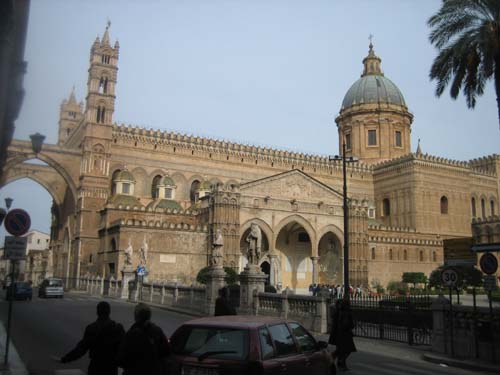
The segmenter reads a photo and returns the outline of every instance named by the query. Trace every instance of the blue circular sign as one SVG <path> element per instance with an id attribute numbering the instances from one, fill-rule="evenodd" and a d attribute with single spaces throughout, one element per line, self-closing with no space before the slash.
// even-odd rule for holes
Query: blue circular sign
<path id="1" fill-rule="evenodd" d="M 11 235 L 16 236 L 21 236 L 28 232 L 30 228 L 31 224 L 31 220 L 29 214 L 25 211 L 21 209 L 13 209 L 6 214 L 5 221 L 5 228 Z"/>
<path id="2" fill-rule="evenodd" d="M 489 275 L 493 274 L 497 271 L 498 267 L 498 261 L 494 255 L 490 253 L 485 253 L 480 259 L 480 266 L 483 272 Z"/>

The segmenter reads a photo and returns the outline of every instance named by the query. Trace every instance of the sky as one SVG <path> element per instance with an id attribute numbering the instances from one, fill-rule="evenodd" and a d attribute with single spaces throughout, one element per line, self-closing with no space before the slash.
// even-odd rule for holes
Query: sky
<path id="1" fill-rule="evenodd" d="M 473 111 L 468 109 L 462 96 L 453 101 L 446 91 L 440 99 L 434 95 L 435 85 L 428 77 L 431 64 L 437 53 L 429 41 L 427 21 L 439 8 L 441 0 L 224 0 L 37 0 L 31 2 L 25 56 L 28 66 L 24 81 L 26 94 L 20 115 L 16 122 L 15 139 L 24 139 L 36 131 L 46 135 L 46 143 L 56 143 L 60 102 L 69 96 L 74 85 L 78 101 L 85 99 L 90 48 L 97 35 L 102 36 L 109 18 L 111 43 L 119 39 L 120 54 L 114 118 L 115 122 L 296 151 L 312 154 L 329 155 L 338 154 L 338 136 L 335 120 L 346 92 L 362 73 L 362 60 L 368 53 L 369 37 L 372 33 L 375 52 L 382 60 L 382 70 L 400 89 L 410 110 L 415 115 L 412 127 L 412 151 L 420 138 L 422 152 L 455 160 L 467 160 L 500 152 L 500 135 L 495 93 L 491 81 Z M 14 198 L 13 207 L 26 209 L 32 215 L 32 228 L 49 232 L 51 196 L 32 180 L 22 179 L 0 189 L 0 205 L 7 196 Z"/>

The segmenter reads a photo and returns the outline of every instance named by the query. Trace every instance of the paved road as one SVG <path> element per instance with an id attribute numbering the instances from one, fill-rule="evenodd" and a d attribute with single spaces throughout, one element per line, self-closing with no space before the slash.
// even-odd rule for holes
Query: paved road
<path id="1" fill-rule="evenodd" d="M 95 306 L 100 299 L 80 294 L 67 294 L 64 299 L 39 299 L 35 296 L 32 302 L 15 302 L 13 323 L 12 330 L 14 343 L 21 357 L 32 375 L 43 375 L 54 374 L 56 369 L 77 369 L 86 370 L 88 362 L 87 358 L 65 365 L 58 364 L 50 359 L 51 354 L 60 356 L 70 349 L 80 338 L 86 325 L 95 319 Z M 465 375 L 480 374 L 477 372 L 442 366 L 426 362 L 421 359 L 422 351 L 410 349 L 405 345 L 357 338 L 358 352 L 353 354 L 348 362 L 351 368 L 349 374 L 392 375 L 400 374 L 409 375 Z M 159 309 L 153 309 L 153 320 L 162 327 L 169 336 L 183 321 L 191 319 L 190 317 Z M 108 299 L 112 307 L 112 317 L 123 324 L 127 330 L 132 323 L 134 305 L 118 300 Z M 4 300 L 0 300 L 0 318 L 6 325 L 7 304 Z"/>

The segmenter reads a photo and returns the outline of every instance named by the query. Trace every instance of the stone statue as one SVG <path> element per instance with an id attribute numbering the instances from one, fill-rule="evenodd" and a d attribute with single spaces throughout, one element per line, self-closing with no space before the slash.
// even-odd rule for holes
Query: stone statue
<path id="1" fill-rule="evenodd" d="M 146 239 L 146 237 L 144 237 L 139 253 L 140 257 L 140 265 L 144 266 L 147 264 L 148 256 L 148 245 Z"/>
<path id="2" fill-rule="evenodd" d="M 218 266 L 222 267 L 223 265 L 223 247 L 224 245 L 223 236 L 220 229 L 217 229 L 216 234 L 215 232 L 212 247 L 212 252 L 210 260 L 210 264 L 213 266 Z"/>
<path id="3" fill-rule="evenodd" d="M 261 230 L 257 223 L 251 223 L 251 227 L 250 232 L 246 238 L 246 242 L 248 243 L 248 247 L 247 252 L 248 263 L 252 265 L 257 265 L 260 258 L 261 253 L 261 249 L 262 235 Z"/>
<path id="4" fill-rule="evenodd" d="M 132 259 L 133 249 L 132 247 L 130 237 L 129 240 L 128 247 L 124 250 L 125 256 L 125 266 L 131 266 L 132 264 Z"/>

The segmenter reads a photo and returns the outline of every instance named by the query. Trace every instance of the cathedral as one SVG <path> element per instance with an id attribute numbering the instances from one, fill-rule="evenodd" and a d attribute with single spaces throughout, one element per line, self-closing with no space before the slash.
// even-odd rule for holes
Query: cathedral
<path id="1" fill-rule="evenodd" d="M 44 144 L 42 151 L 34 155 L 27 141 L 14 140 L 11 144 L 2 185 L 26 176 L 43 185 L 53 197 L 51 236 L 54 274 L 71 280 L 90 275 L 119 279 L 126 260 L 134 265 L 146 264 L 149 279 L 192 284 L 200 269 L 208 265 L 216 232 L 223 235 L 223 264 L 240 272 L 247 263 L 247 238 L 252 228 L 259 227 L 261 236 L 258 264 L 271 285 L 303 292 L 313 283 L 342 284 L 344 227 L 342 162 L 321 156 L 247 145 L 116 123 L 113 118 L 118 80 L 119 44 L 111 42 L 108 28 L 91 44 L 86 101 L 79 103 L 73 92 L 60 106 L 58 144 Z M 427 275 L 443 263 L 443 239 L 471 237 L 471 221 L 496 216 L 499 209 L 500 179 L 500 156 L 494 155 L 470 161 L 455 161 L 422 153 L 420 145 L 412 153 L 411 138 L 412 115 L 401 91 L 383 72 L 381 61 L 370 42 L 367 56 L 362 61 L 363 73 L 346 92 L 336 119 L 340 155 L 345 144 L 345 157 L 358 161 L 347 165 L 350 283 L 367 287 L 401 280 L 402 272 L 423 272 Z M 47 164 L 42 166 L 24 162 L 35 156 Z"/>

